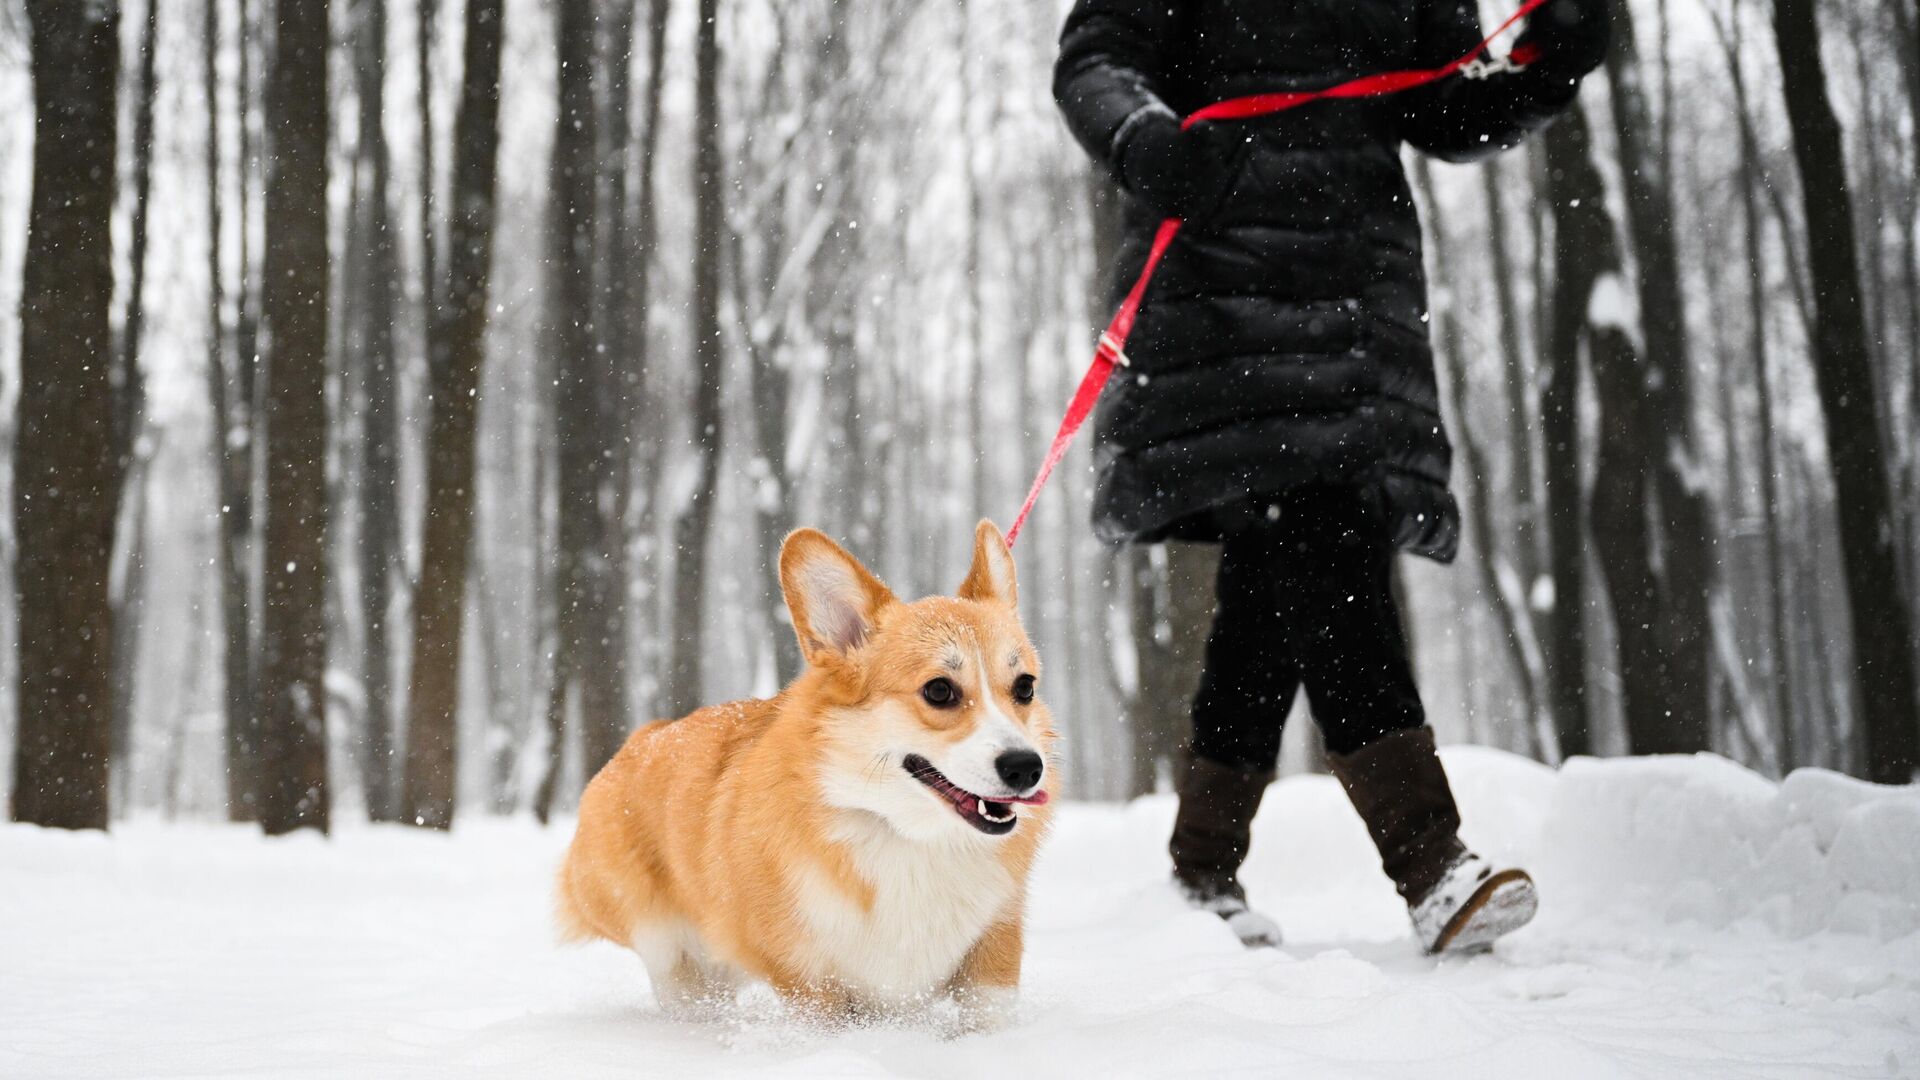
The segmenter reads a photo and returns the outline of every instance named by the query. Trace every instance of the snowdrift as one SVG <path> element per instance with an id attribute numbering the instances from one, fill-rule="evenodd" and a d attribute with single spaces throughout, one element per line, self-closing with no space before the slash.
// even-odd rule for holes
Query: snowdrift
<path id="1" fill-rule="evenodd" d="M 548 883 L 569 830 L 515 821 L 467 821 L 450 837 L 359 826 L 334 837 L 268 841 L 240 827 L 129 822 L 108 838 L 0 827 L 0 1076 L 567 1076 L 895 1075 L 973 1077 L 1017 1070 L 1045 1075 L 1578 1076 L 1920 1076 L 1920 794 L 1808 769 L 1778 785 L 1716 757 L 1573 762 L 1559 772 L 1491 750 L 1446 751 L 1471 843 L 1534 869 L 1544 895 L 1541 919 L 1488 956 L 1437 962 L 1416 952 L 1402 909 L 1335 782 L 1311 775 L 1281 781 L 1263 807 L 1246 876 L 1251 894 L 1283 923 L 1286 948 L 1248 953 L 1211 917 L 1184 909 L 1164 883 L 1172 798 L 1065 807 L 1034 880 L 1024 1001 L 1017 1024 L 993 1035 L 951 1039 L 927 1021 L 828 1033 L 791 1024 L 766 993 L 749 994 L 728 1022 L 687 1026 L 659 1016 L 638 961 L 612 947 L 559 948 L 548 924 Z"/>
<path id="2" fill-rule="evenodd" d="M 1596 910 L 1638 907 L 1666 923 L 1695 921 L 1718 927 L 1743 918 L 1755 918 L 1780 935 L 1802 936 L 1825 930 L 1854 932 L 1888 941 L 1920 930 L 1920 790 L 1874 785 L 1820 769 L 1800 769 L 1777 785 L 1719 757 L 1701 756 L 1613 761 L 1577 760 L 1564 767 L 1554 791 L 1538 848 L 1541 871 L 1563 888 L 1568 900 Z"/>

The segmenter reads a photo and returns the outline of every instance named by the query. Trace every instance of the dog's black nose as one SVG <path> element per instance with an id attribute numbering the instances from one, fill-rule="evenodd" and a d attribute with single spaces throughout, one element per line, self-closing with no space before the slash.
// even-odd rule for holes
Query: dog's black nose
<path id="1" fill-rule="evenodd" d="M 1039 754 L 1031 750 L 1012 750 L 1001 753 L 995 760 L 995 768 L 999 776 L 1010 788 L 1023 793 L 1037 785 L 1041 778 L 1044 768 L 1043 760 Z"/>

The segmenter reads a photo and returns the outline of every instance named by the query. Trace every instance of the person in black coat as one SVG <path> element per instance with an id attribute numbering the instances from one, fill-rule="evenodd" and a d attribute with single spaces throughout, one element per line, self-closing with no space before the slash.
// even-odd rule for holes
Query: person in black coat
<path id="1" fill-rule="evenodd" d="M 1221 914 L 1250 945 L 1278 941 L 1273 923 L 1249 909 L 1237 877 L 1261 794 L 1272 778 L 1284 719 L 1303 684 L 1338 775 L 1361 813 L 1428 949 L 1479 945 L 1531 918 L 1535 900 L 1524 872 L 1493 868 L 1459 843 L 1457 814 L 1418 695 L 1390 584 L 1391 559 L 1400 548 L 1448 562 L 1456 548 L 1460 515 L 1446 485 L 1451 453 L 1438 406 L 1427 320 L 1420 226 L 1401 162 L 1402 144 L 1450 161 L 1468 161 L 1512 146 L 1566 107 L 1607 51 L 1606 0 L 1553 0 L 1531 17 L 1514 50 L 1530 64 L 1379 97 L 1322 101 L 1263 118 L 1181 125 L 1181 117 L 1218 101 L 1260 93 L 1317 89 L 1376 72 L 1438 68 L 1473 50 L 1483 35 L 1472 0 L 1078 0 L 1065 22 L 1054 80 L 1055 97 L 1075 138 L 1129 193 L 1115 296 L 1138 276 L 1159 220 L 1177 216 L 1184 224 L 1153 279 L 1128 345 L 1129 364 L 1106 386 L 1096 416 L 1094 529 L 1111 542 L 1209 541 L 1223 544 L 1218 597 L 1171 848 L 1177 880 L 1193 903 Z"/>

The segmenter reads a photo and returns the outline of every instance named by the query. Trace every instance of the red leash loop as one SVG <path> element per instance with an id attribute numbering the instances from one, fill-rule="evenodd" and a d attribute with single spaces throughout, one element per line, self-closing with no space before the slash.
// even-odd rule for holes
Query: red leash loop
<path id="1" fill-rule="evenodd" d="M 1009 546 L 1016 540 L 1053 470 L 1064 458 L 1077 432 L 1092 412 L 1114 368 L 1127 366 L 1125 347 L 1148 286 L 1160 262 L 1181 228 L 1178 217 L 1161 221 L 1142 270 L 1099 339 L 1095 356 L 1078 386 L 1021 507 L 1005 537 Z M 1261 94 L 1226 100 L 1200 109 L 1182 120 L 1183 130 L 1201 122 L 1249 119 L 1285 111 L 1317 100 L 1377 96 L 1403 91 L 1457 74 L 1480 79 L 1491 73 L 1478 58 L 1499 36 L 1548 0 L 1528 0 L 1467 54 L 1439 68 L 1371 74 L 1318 90 Z M 1505 70 L 1523 67 L 1537 58 L 1533 49 L 1510 53 Z"/>

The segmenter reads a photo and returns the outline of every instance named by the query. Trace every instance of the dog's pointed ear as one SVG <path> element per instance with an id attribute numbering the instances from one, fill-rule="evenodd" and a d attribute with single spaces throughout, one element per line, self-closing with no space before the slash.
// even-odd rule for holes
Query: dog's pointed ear
<path id="1" fill-rule="evenodd" d="M 1018 607 L 1017 584 L 1014 562 L 1004 536 L 993 522 L 983 519 L 976 528 L 974 549 L 971 567 L 957 594 L 962 599 L 981 601 L 996 601 L 1011 607 Z"/>
<path id="2" fill-rule="evenodd" d="M 897 601 L 891 591 L 851 555 L 818 530 L 804 527 L 789 534 L 782 545 L 779 568 L 780 580 L 802 653 L 811 665 L 842 657 L 866 641 L 881 610 Z"/>

